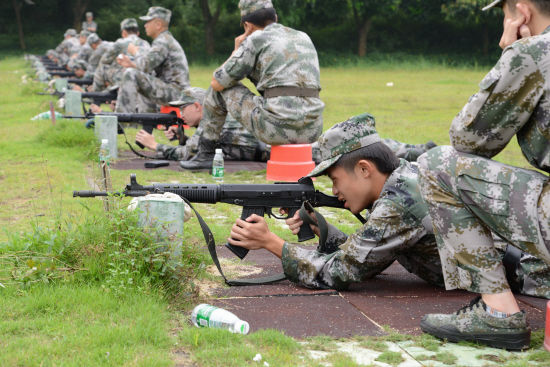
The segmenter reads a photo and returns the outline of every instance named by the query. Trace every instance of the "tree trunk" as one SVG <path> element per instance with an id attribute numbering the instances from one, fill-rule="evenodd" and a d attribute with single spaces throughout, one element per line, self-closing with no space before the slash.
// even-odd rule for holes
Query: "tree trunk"
<path id="1" fill-rule="evenodd" d="M 214 55 L 215 51 L 215 29 L 220 15 L 221 9 L 221 4 L 219 1 L 217 4 L 217 8 L 215 14 L 212 15 L 208 2 L 208 0 L 200 0 L 200 5 L 204 20 L 205 20 L 205 43 L 206 51 L 208 55 Z"/>
<path id="2" fill-rule="evenodd" d="M 89 4 L 89 0 L 77 0 L 75 4 L 72 9 L 73 11 L 73 28 L 74 28 L 79 32 L 81 31 L 83 16 Z"/>
<path id="3" fill-rule="evenodd" d="M 487 24 L 483 24 L 482 35 L 482 45 L 483 49 L 482 49 L 484 57 L 489 55 L 489 31 L 488 26 Z"/>
<path id="4" fill-rule="evenodd" d="M 16 17 L 16 23 L 17 23 L 20 46 L 22 50 L 26 50 L 26 45 L 25 43 L 23 30 L 21 18 L 21 12 L 22 4 L 17 2 L 19 1 L 17 0 L 12 0 L 12 2 Z"/>
<path id="5" fill-rule="evenodd" d="M 359 57 L 363 57 L 366 55 L 367 51 L 367 45 L 368 35 L 370 31 L 372 24 L 372 18 L 368 18 L 363 21 L 358 30 L 358 55 Z"/>

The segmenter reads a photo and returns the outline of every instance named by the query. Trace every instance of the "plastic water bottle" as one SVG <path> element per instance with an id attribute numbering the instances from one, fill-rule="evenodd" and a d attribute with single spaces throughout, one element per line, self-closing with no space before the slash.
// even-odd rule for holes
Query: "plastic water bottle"
<path id="1" fill-rule="evenodd" d="M 223 183 L 224 173 L 224 162 L 222 149 L 216 149 L 212 167 L 212 175 L 214 179 L 217 183 Z"/>
<path id="2" fill-rule="evenodd" d="M 108 165 L 109 165 L 110 157 L 109 143 L 108 139 L 102 139 L 101 141 L 101 145 L 99 151 L 99 163 L 103 162 L 103 161 Z"/>
<path id="3" fill-rule="evenodd" d="M 197 327 L 204 327 L 225 329 L 231 332 L 231 333 L 248 334 L 249 330 L 249 324 L 245 321 L 241 320 L 234 314 L 226 310 L 206 304 L 200 304 L 193 309 L 191 316 L 192 323 Z"/>

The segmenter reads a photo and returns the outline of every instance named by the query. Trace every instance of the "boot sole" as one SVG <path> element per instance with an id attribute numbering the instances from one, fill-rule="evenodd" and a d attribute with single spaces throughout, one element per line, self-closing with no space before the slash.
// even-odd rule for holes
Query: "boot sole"
<path id="1" fill-rule="evenodd" d="M 530 331 L 514 334 L 469 334 L 465 335 L 456 330 L 451 330 L 434 327 L 422 320 L 420 326 L 422 331 L 441 339 L 445 339 L 451 342 L 469 341 L 478 343 L 501 349 L 512 350 L 522 350 L 530 348 Z"/>

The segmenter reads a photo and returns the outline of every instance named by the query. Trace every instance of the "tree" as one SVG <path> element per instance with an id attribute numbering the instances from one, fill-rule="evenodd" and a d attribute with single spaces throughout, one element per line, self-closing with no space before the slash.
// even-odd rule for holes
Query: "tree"
<path id="1" fill-rule="evenodd" d="M 215 10 L 213 14 L 210 8 L 209 0 L 200 0 L 200 4 L 201 10 L 205 23 L 205 39 L 206 53 L 209 55 L 214 55 L 215 51 L 215 31 L 217 23 L 219 19 L 222 8 L 222 4 L 221 1 L 215 1 Z"/>
<path id="2" fill-rule="evenodd" d="M 88 7 L 90 0 L 76 0 L 74 6 L 72 7 L 73 15 L 73 27 L 78 31 L 82 30 L 81 29 L 82 21 L 84 14 L 86 11 Z"/>
<path id="3" fill-rule="evenodd" d="M 360 57 L 365 56 L 367 52 L 368 36 L 374 21 L 376 17 L 385 15 L 396 11 L 401 0 L 387 0 L 383 1 L 369 0 L 349 0 L 349 5 L 351 9 L 358 37 L 358 43 L 357 52 Z"/>
<path id="4" fill-rule="evenodd" d="M 22 0 L 24 1 L 16 0 L 12 0 L 12 4 L 15 12 L 18 31 L 19 40 L 20 42 L 20 46 L 22 50 L 26 50 L 26 46 L 25 42 L 23 29 L 21 15 L 21 10 L 23 6 L 24 2 L 25 3 L 29 5 L 34 5 L 34 3 L 30 0 Z"/>
<path id="5" fill-rule="evenodd" d="M 482 12 L 481 10 L 488 2 L 484 0 L 453 0 L 446 4 L 442 4 L 442 11 L 445 15 L 447 20 L 458 22 L 472 26 L 480 25 L 481 29 L 482 48 L 484 56 L 489 55 L 489 29 L 494 25 L 495 21 L 498 17 L 499 13 L 495 11 Z"/>

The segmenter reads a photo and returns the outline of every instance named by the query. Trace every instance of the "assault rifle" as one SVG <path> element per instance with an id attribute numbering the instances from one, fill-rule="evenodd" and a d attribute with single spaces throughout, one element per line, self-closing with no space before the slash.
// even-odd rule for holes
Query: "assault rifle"
<path id="1" fill-rule="evenodd" d="M 159 128 L 159 125 L 163 126 L 167 129 L 172 126 L 177 125 L 178 127 L 178 131 L 176 135 L 179 137 L 179 145 L 185 145 L 187 138 L 184 133 L 183 128 L 185 124 L 183 119 L 172 113 L 127 113 L 105 112 L 95 113 L 88 111 L 85 115 L 67 116 L 63 116 L 63 118 L 67 118 L 92 119 L 96 116 L 116 116 L 119 123 L 138 123 L 142 125 L 144 130 L 151 134 L 155 128 Z M 144 148 L 140 143 L 136 142 L 142 149 Z M 172 140 L 177 140 L 175 136 Z"/>
<path id="2" fill-rule="evenodd" d="M 93 79 L 85 78 L 70 78 L 66 80 L 69 84 L 84 85 L 89 85 L 93 84 Z"/>
<path id="3" fill-rule="evenodd" d="M 251 184 L 181 184 L 159 183 L 148 186 L 144 186 L 137 183 L 136 174 L 131 174 L 129 183 L 124 191 L 112 193 L 97 191 L 73 191 L 73 197 L 123 196 L 137 197 L 149 194 L 170 192 L 176 194 L 192 203 L 208 203 L 213 204 L 221 202 L 242 206 L 241 219 L 246 220 L 250 215 L 255 214 L 262 216 L 266 215 L 279 219 L 286 219 L 293 216 L 302 206 L 306 202 L 313 207 L 325 207 L 344 208 L 344 203 L 334 196 L 330 196 L 315 190 L 311 178 L 301 178 L 297 183 Z M 304 223 L 301 227 L 297 237 L 300 242 L 316 237 L 308 224 Z M 227 243 L 226 246 L 237 256 L 242 260 L 249 251 L 241 246 L 234 246 Z M 273 213 L 273 208 L 286 208 L 288 216 L 279 216 Z"/>
<path id="4" fill-rule="evenodd" d="M 75 73 L 71 71 L 55 70 L 48 70 L 47 68 L 46 72 L 52 76 L 67 77 L 75 77 L 76 75 Z"/>
<path id="5" fill-rule="evenodd" d="M 107 90 L 99 92 L 82 92 L 81 94 L 82 102 L 86 99 L 91 100 L 95 104 L 100 105 L 104 103 L 108 103 L 117 99 L 118 93 L 116 88 L 112 88 Z M 65 93 L 63 92 L 54 91 L 50 93 L 44 93 L 40 92 L 36 94 L 43 95 L 52 95 L 60 97 L 58 98 L 64 97 Z"/>

